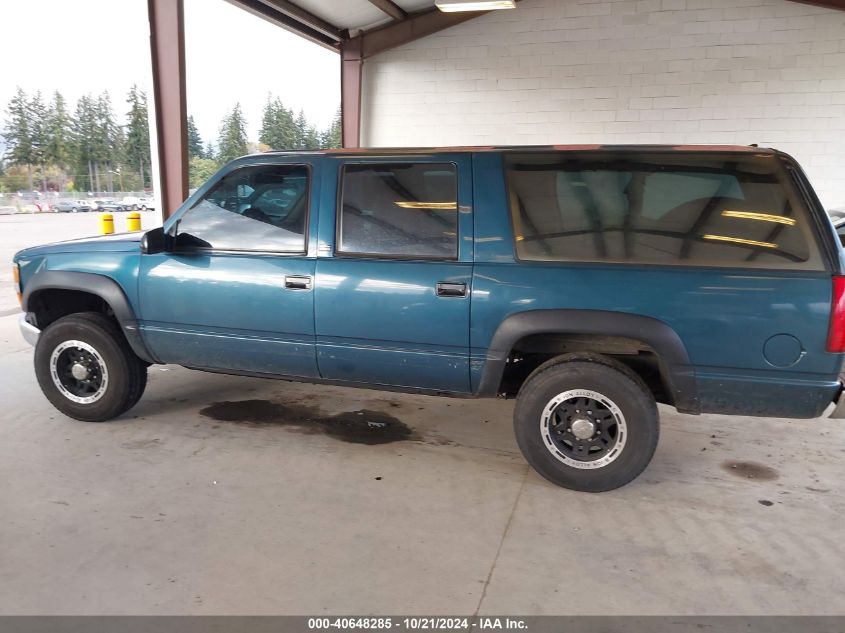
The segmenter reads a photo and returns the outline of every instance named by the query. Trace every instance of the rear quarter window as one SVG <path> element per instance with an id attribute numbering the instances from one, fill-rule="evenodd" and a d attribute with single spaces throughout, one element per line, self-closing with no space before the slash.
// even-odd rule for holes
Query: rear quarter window
<path id="1" fill-rule="evenodd" d="M 756 155 L 676 152 L 672 153 L 565 154 L 561 153 L 512 155 L 505 156 L 509 203 L 513 220 L 518 258 L 542 261 L 597 261 L 740 267 L 824 269 L 809 222 L 809 214 L 778 157 L 770 155 Z"/>

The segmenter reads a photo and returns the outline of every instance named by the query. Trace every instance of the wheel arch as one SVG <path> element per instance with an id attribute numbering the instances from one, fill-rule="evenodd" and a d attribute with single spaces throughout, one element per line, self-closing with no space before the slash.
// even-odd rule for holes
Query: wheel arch
<path id="1" fill-rule="evenodd" d="M 43 314 L 44 303 L 52 291 L 64 293 L 76 293 L 80 301 L 87 301 L 86 297 L 94 297 L 102 301 L 111 311 L 131 348 L 139 358 L 149 363 L 157 362 L 145 344 L 140 333 L 136 316 L 123 289 L 115 280 L 101 274 L 67 271 L 44 271 L 39 272 L 27 281 L 22 298 L 22 309 L 29 315 L 34 315 L 36 322 L 32 324 L 42 329 L 49 323 L 40 322 L 38 318 L 39 311 Z M 84 310 L 59 311 L 60 316 Z"/>
<path id="2" fill-rule="evenodd" d="M 699 413 L 699 408 L 694 371 L 685 347 L 677 333 L 666 323 L 656 318 L 634 314 L 610 311 L 592 310 L 561 309 L 557 310 L 532 310 L 512 314 L 502 321 L 493 336 L 487 352 L 477 392 L 478 396 L 494 396 L 498 393 L 509 357 L 519 341 L 534 335 L 582 335 L 621 338 L 640 342 L 653 351 L 659 364 L 661 376 L 676 408 L 684 413 Z"/>

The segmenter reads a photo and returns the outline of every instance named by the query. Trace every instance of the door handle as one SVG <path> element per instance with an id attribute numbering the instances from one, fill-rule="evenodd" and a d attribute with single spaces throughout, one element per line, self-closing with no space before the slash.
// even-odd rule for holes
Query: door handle
<path id="1" fill-rule="evenodd" d="M 436 285 L 436 292 L 437 296 L 448 297 L 465 297 L 467 294 L 467 285 L 464 283 L 438 282 Z"/>
<path id="2" fill-rule="evenodd" d="M 312 280 L 310 276 L 294 275 L 287 275 L 285 278 L 285 288 L 293 290 L 311 290 Z"/>

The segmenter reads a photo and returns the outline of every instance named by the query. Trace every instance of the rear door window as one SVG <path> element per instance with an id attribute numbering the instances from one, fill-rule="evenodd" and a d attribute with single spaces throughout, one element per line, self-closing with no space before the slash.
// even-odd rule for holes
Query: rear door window
<path id="1" fill-rule="evenodd" d="M 512 155 L 506 157 L 509 202 L 514 224 L 517 256 L 521 259 L 548 261 L 614 261 L 721 266 L 824 269 L 809 224 L 809 216 L 777 157 L 769 155 L 754 155 L 677 152 L 656 154 L 589 154 L 575 156 L 561 153 Z"/>
<path id="2" fill-rule="evenodd" d="M 390 258 L 455 260 L 458 253 L 457 168 L 453 163 L 371 163 L 367 164 L 347 164 L 343 167 L 338 233 L 338 252 L 344 254 Z"/>

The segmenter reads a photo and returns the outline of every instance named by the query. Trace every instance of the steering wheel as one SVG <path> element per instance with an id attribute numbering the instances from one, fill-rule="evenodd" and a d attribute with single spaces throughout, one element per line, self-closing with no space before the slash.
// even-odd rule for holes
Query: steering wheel
<path id="1" fill-rule="evenodd" d="M 256 207 L 251 207 L 243 211 L 243 216 L 248 218 L 270 224 L 272 224 L 270 217 L 266 215 L 263 211 Z"/>

